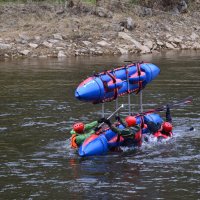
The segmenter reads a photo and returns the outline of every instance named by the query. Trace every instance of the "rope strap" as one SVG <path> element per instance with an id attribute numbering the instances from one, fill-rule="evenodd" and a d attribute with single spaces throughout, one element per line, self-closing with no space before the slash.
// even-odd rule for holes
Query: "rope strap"
<path id="1" fill-rule="evenodd" d="M 128 88 L 127 89 L 127 93 L 130 94 L 131 92 L 129 84 L 129 73 L 128 75 L 129 71 L 128 73 L 129 66 L 125 66 L 126 74 L 127 80 L 127 84 Z"/>
<path id="2" fill-rule="evenodd" d="M 141 71 L 141 64 L 140 63 L 136 63 L 137 70 L 139 78 L 138 83 L 138 89 L 136 94 L 137 94 L 141 91 L 142 87 L 142 82 L 140 81 Z"/>
<path id="3" fill-rule="evenodd" d="M 115 85 L 116 86 L 116 81 L 117 83 L 116 79 L 116 76 L 115 76 L 109 72 L 107 70 L 106 73 L 112 80 Z M 116 87 L 114 89 L 114 95 L 113 100 L 115 100 L 118 96 L 118 88 Z"/>

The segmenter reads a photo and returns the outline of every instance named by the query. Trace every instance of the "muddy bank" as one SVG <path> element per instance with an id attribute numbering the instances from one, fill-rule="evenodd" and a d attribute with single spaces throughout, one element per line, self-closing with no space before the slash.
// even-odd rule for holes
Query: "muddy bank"
<path id="1" fill-rule="evenodd" d="M 189 49 L 200 49 L 200 12 L 196 11 L 188 11 L 183 13 L 171 12 L 165 12 L 139 6 L 133 5 L 114 10 L 104 7 L 86 4 L 79 8 L 75 7 L 71 8 L 64 8 L 62 4 L 42 4 L 30 3 L 28 4 L 4 4 L 0 5 L 0 58 L 37 57 L 59 57 L 101 55 L 128 54 L 135 54 L 158 53 L 166 49 L 174 50 Z"/>

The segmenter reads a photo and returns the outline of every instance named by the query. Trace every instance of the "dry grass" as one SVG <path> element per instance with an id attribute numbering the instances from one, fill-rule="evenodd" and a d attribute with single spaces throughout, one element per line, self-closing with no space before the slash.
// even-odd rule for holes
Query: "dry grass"
<path id="1" fill-rule="evenodd" d="M 25 32 L 31 37 L 39 35 L 45 38 L 57 32 L 61 33 L 66 36 L 67 39 L 78 40 L 82 39 L 87 39 L 91 37 L 95 37 L 97 38 L 101 36 L 106 32 L 113 31 L 113 24 L 116 23 L 116 24 L 127 17 L 132 17 L 137 25 L 138 23 L 138 30 L 145 31 L 145 23 L 149 20 L 153 25 L 156 20 L 161 21 L 161 19 L 169 21 L 176 21 L 172 18 L 181 18 L 177 21 L 184 21 L 185 16 L 187 17 L 187 15 L 181 16 L 173 16 L 166 12 L 158 16 L 154 16 L 149 19 L 147 18 L 141 18 L 136 14 L 130 6 L 125 12 L 121 11 L 114 12 L 112 19 L 108 18 L 101 18 L 94 15 L 88 12 L 77 12 L 77 10 L 66 10 L 63 14 L 59 15 L 56 13 L 62 8 L 62 4 L 35 4 L 8 4 L 0 6 L 0 35 L 4 38 L 9 37 L 13 38 L 17 37 L 20 32 Z M 92 10 L 93 8 L 90 3 L 89 10 Z M 147 3 L 151 1 L 146 1 Z"/>

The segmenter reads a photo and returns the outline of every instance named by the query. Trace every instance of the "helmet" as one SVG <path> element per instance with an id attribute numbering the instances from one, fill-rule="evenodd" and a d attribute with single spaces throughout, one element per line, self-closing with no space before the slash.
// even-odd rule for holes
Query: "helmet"
<path id="1" fill-rule="evenodd" d="M 85 127 L 83 123 L 81 122 L 77 122 L 79 123 L 75 123 L 73 126 L 73 130 L 78 133 L 83 133 Z"/>
<path id="2" fill-rule="evenodd" d="M 132 116 L 127 116 L 125 119 L 126 122 L 128 127 L 135 126 L 136 124 L 136 118 Z"/>
<path id="3" fill-rule="evenodd" d="M 173 127 L 172 128 L 172 124 L 168 122 L 164 122 L 162 125 L 164 131 L 167 132 L 171 132 Z"/>

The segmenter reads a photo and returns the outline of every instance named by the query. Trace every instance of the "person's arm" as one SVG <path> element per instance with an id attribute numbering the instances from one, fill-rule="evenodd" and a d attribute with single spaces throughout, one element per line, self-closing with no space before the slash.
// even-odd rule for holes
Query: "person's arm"
<path id="1" fill-rule="evenodd" d="M 111 123 L 109 119 L 104 119 L 103 122 L 107 124 L 111 130 L 119 135 L 121 134 L 121 129 L 118 128 L 111 124 Z"/>
<path id="2" fill-rule="evenodd" d="M 169 106 L 167 104 L 166 115 L 166 122 L 168 122 L 172 123 L 172 119 Z"/>
<path id="3" fill-rule="evenodd" d="M 93 121 L 93 122 L 86 124 L 84 130 L 86 131 L 91 129 L 97 126 L 98 125 L 98 121 Z"/>
<path id="4" fill-rule="evenodd" d="M 127 126 L 126 122 L 124 120 L 120 119 L 119 121 L 125 128 Z"/>
<path id="5" fill-rule="evenodd" d="M 115 119 L 116 117 L 116 121 L 117 119 L 120 123 L 121 124 L 125 127 L 127 126 L 126 122 L 122 119 L 121 118 L 120 116 L 116 116 Z"/>
<path id="6" fill-rule="evenodd" d="M 88 133 L 86 134 L 81 134 L 76 136 L 76 142 L 79 147 L 82 143 L 83 143 L 85 139 L 89 137 L 91 134 L 92 133 Z"/>
<path id="7" fill-rule="evenodd" d="M 109 126 L 111 130 L 119 135 L 121 135 L 122 131 L 122 130 L 118 128 L 113 125 L 109 125 Z"/>
<path id="8" fill-rule="evenodd" d="M 133 137 L 134 139 L 135 134 L 140 131 L 141 127 L 140 129 L 140 125 L 136 125 L 132 127 L 126 127 L 123 129 L 119 129 L 116 127 L 114 127 L 113 125 L 110 127 L 112 131 L 113 131 L 119 135 L 123 136 L 124 137 Z"/>
<path id="9" fill-rule="evenodd" d="M 136 125 L 132 127 L 131 126 L 131 130 L 134 134 L 140 131 L 141 128 L 140 125 Z"/>
<path id="10" fill-rule="evenodd" d="M 140 126 L 138 125 L 137 125 L 133 127 L 127 128 L 125 127 L 124 129 L 120 129 L 111 124 L 109 120 L 104 122 L 107 124 L 108 124 L 108 125 L 112 131 L 118 134 L 119 135 L 125 136 L 125 137 L 127 136 L 134 135 L 140 130 Z"/>

